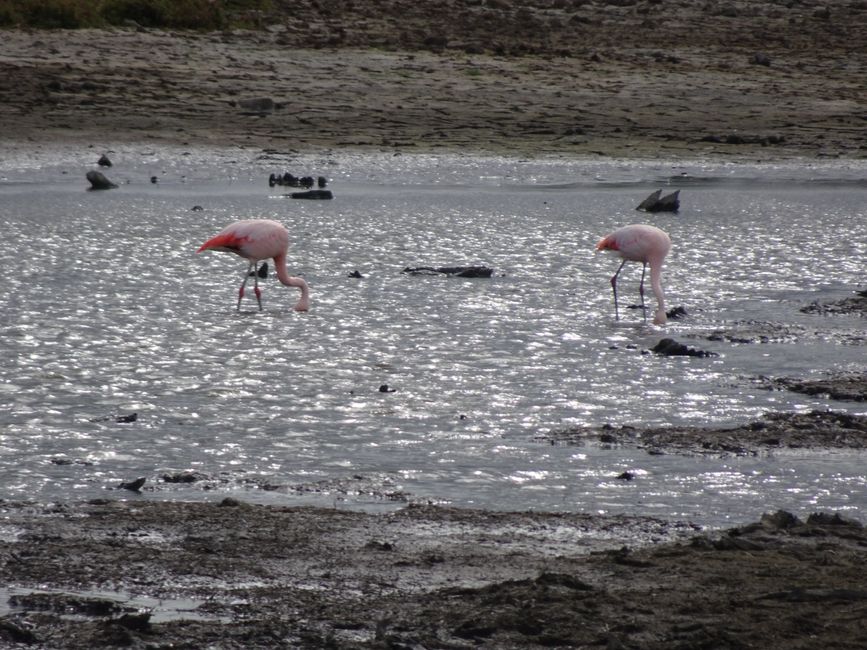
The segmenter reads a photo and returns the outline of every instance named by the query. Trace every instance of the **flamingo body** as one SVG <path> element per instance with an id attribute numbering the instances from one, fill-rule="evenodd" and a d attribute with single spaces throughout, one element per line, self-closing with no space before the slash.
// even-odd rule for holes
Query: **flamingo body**
<path id="1" fill-rule="evenodd" d="M 596 251 L 613 251 L 623 260 L 611 280 L 614 297 L 616 318 L 620 319 L 617 300 L 617 277 L 627 261 L 641 262 L 643 266 L 642 275 L 639 291 L 644 309 L 644 276 L 647 266 L 650 266 L 651 276 L 651 286 L 658 303 L 653 322 L 659 326 L 666 323 L 665 300 L 661 280 L 661 271 L 664 260 L 671 247 L 671 241 L 667 233 L 654 226 L 642 224 L 633 224 L 618 229 L 602 238 L 596 246 Z"/>
<path id="2" fill-rule="evenodd" d="M 273 220 L 253 219 L 234 222 L 208 240 L 196 252 L 211 250 L 233 253 L 248 260 L 249 264 L 239 291 L 238 304 L 239 310 L 245 291 L 246 284 L 253 270 L 254 291 L 261 311 L 261 291 L 258 285 L 258 277 L 257 268 L 260 261 L 273 259 L 278 279 L 283 285 L 300 288 L 301 296 L 294 309 L 298 311 L 307 311 L 309 307 L 309 288 L 305 280 L 289 275 L 286 266 L 289 238 L 288 232 L 283 225 Z"/>

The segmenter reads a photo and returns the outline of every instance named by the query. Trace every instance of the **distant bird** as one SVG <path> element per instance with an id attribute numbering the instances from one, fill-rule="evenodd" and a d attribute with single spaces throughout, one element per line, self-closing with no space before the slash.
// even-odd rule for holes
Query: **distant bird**
<path id="1" fill-rule="evenodd" d="M 617 277 L 627 261 L 641 262 L 643 266 L 641 281 L 639 287 L 642 309 L 646 322 L 646 309 L 644 303 L 644 280 L 646 268 L 650 266 L 651 285 L 658 304 L 653 321 L 657 325 L 663 325 L 666 321 L 664 294 L 661 281 L 661 271 L 664 260 L 671 247 L 671 241 L 667 233 L 656 227 L 649 225 L 637 224 L 622 227 L 604 237 L 596 246 L 596 251 L 612 251 L 617 253 L 623 260 L 611 280 L 615 305 L 615 316 L 619 321 L 619 314 L 617 298 Z"/>
<path id="2" fill-rule="evenodd" d="M 253 219 L 237 221 L 228 226 L 219 233 L 204 243 L 197 251 L 212 250 L 234 253 L 248 260 L 249 264 L 238 293 L 238 310 L 244 296 L 246 284 L 251 274 L 254 280 L 254 291 L 261 312 L 261 291 L 258 286 L 259 273 L 258 262 L 273 258 L 278 279 L 283 285 L 300 288 L 301 296 L 294 308 L 297 311 L 307 311 L 309 307 L 309 287 L 304 279 L 288 275 L 286 265 L 289 237 L 287 230 L 282 224 L 272 220 Z"/>

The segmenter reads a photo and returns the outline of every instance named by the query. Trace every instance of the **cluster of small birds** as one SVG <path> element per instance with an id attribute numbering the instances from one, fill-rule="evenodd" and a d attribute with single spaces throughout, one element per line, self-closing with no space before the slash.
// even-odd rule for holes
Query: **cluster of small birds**
<path id="1" fill-rule="evenodd" d="M 286 264 L 289 241 L 289 234 L 285 227 L 277 221 L 262 219 L 250 219 L 232 223 L 202 245 L 197 252 L 212 250 L 236 254 L 249 261 L 238 294 L 238 309 L 240 309 L 248 280 L 252 276 L 254 283 L 254 292 L 261 312 L 261 290 L 258 285 L 258 278 L 267 276 L 267 268 L 261 273 L 260 261 L 264 266 L 266 260 L 273 259 L 278 279 L 282 284 L 300 289 L 301 297 L 293 309 L 306 312 L 309 308 L 309 287 L 304 279 L 288 275 Z M 602 238 L 596 246 L 596 251 L 610 251 L 618 255 L 623 260 L 610 281 L 613 291 L 615 307 L 615 318 L 619 320 L 619 311 L 617 289 L 617 278 L 627 261 L 640 262 L 643 266 L 639 289 L 642 311 L 646 313 L 644 307 L 644 281 L 646 269 L 649 265 L 652 290 L 658 302 L 653 321 L 658 326 L 666 323 L 665 300 L 661 280 L 661 272 L 664 260 L 671 248 L 671 242 L 668 234 L 655 226 L 644 224 L 633 224 L 618 229 Z"/>

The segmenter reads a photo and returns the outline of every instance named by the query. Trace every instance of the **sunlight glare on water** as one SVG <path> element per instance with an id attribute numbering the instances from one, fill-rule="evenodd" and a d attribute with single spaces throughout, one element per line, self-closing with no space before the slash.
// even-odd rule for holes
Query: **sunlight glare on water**
<path id="1" fill-rule="evenodd" d="M 863 321 L 856 316 L 820 317 L 798 311 L 813 300 L 844 297 L 860 286 L 867 249 L 864 166 L 842 163 L 766 166 L 504 159 L 467 156 L 400 156 L 340 153 L 300 156 L 197 149 L 184 152 L 130 147 L 112 153 L 116 165 L 105 173 L 121 186 L 109 192 L 85 192 L 84 172 L 92 162 L 73 150 L 41 151 L 23 161 L 11 156 L 0 168 L 0 217 L 7 240 L 2 256 L 8 287 L 3 307 L 0 440 L 1 498 L 89 498 L 136 476 L 148 476 L 153 498 L 215 499 L 229 493 L 264 502 L 316 502 L 374 509 L 409 499 L 488 508 L 623 512 L 693 519 L 712 524 L 746 520 L 775 507 L 865 509 L 863 456 L 847 452 L 733 459 L 650 456 L 639 450 L 548 445 L 537 434 L 573 426 L 744 423 L 766 412 L 835 407 L 863 413 L 858 405 L 761 389 L 756 376 L 814 377 L 833 370 L 863 370 Z M 609 281 L 618 261 L 592 251 L 604 233 L 639 220 L 668 230 L 674 243 L 663 275 L 669 306 L 683 306 L 691 317 L 661 329 L 645 324 L 631 308 L 615 323 Z M 237 289 L 246 263 L 227 254 L 193 254 L 202 242 L 235 219 L 276 218 L 290 229 L 289 271 L 311 285 L 312 309 L 303 315 L 292 310 L 298 291 L 265 280 L 263 312 L 250 299 L 236 312 Z M 266 180 L 275 171 L 329 176 L 334 201 L 293 201 Z M 713 330 L 748 321 L 775 325 L 776 341 L 741 345 L 706 339 Z M 657 187 L 683 190 L 680 214 L 647 215 L 633 207 Z M 404 267 L 486 265 L 496 270 L 490 280 L 402 274 Z M 720 354 L 710 359 L 664 358 L 644 353 L 665 335 Z M 636 302 L 640 268 L 631 264 L 620 277 L 624 303 Z M 162 474 L 193 469 L 213 479 L 201 484 L 161 483 Z M 639 477 L 628 484 L 615 478 L 627 468 Z M 134 412 L 136 423 L 116 423 L 115 416 Z"/>

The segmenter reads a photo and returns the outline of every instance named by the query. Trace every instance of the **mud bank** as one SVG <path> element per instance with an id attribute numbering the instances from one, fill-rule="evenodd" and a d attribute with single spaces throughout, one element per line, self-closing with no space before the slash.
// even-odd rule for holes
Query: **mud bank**
<path id="1" fill-rule="evenodd" d="M 229 499 L 217 504 L 108 501 L 48 506 L 20 503 L 0 503 L 0 645 L 40 648 L 123 647 L 144 648 L 526 648 L 591 646 L 613 648 L 862 648 L 867 642 L 863 610 L 867 597 L 867 534 L 861 524 L 827 512 L 801 521 L 783 511 L 767 515 L 759 523 L 725 531 L 700 531 L 688 523 L 629 517 L 472 511 L 430 506 L 411 506 L 385 516 L 325 509 L 254 506 Z"/>

